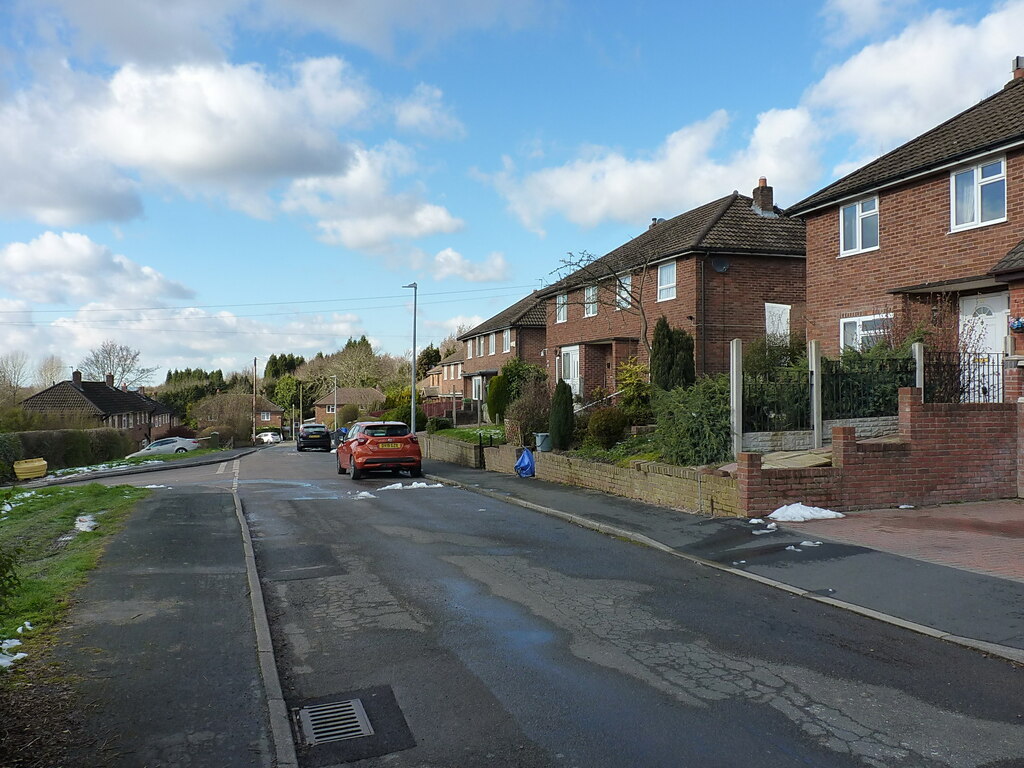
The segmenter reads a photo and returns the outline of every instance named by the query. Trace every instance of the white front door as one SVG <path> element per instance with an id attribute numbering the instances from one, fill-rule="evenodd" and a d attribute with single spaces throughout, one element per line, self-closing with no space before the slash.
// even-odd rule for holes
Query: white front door
<path id="1" fill-rule="evenodd" d="M 1002 354 L 1005 350 L 1009 318 L 1009 293 L 998 293 L 964 297 L 960 299 L 960 322 L 961 348 L 966 355 L 963 361 L 963 383 L 967 402 L 1002 402 Z"/>
<path id="2" fill-rule="evenodd" d="M 560 378 L 564 380 L 569 384 L 574 396 L 581 395 L 580 360 L 579 346 L 561 347 L 561 367 Z"/>

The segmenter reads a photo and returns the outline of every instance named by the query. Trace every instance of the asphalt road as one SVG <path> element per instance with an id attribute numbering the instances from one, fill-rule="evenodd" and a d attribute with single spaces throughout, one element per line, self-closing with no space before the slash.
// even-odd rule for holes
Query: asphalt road
<path id="1" fill-rule="evenodd" d="M 1010 767 L 1024 765 L 1024 704 L 1019 667 L 742 580 L 461 489 L 410 486 L 413 480 L 382 475 L 358 481 L 336 474 L 331 454 L 300 453 L 285 443 L 240 459 L 237 486 L 254 542 L 284 695 L 290 707 L 360 698 L 377 732 L 370 738 L 299 749 L 300 767 L 334 765 L 360 758 L 365 766 L 563 766 L 567 767 L 756 766 Z M 173 485 L 176 499 L 214 487 L 230 487 L 233 477 L 226 464 L 119 479 L 134 484 Z M 397 481 L 403 489 L 382 490 Z"/>

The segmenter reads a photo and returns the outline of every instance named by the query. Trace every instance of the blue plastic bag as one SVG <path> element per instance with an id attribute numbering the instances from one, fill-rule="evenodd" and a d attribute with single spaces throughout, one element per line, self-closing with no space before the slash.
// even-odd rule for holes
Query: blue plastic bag
<path id="1" fill-rule="evenodd" d="M 517 475 L 524 478 L 533 477 L 535 473 L 535 463 L 532 453 L 529 449 L 525 448 L 514 466 Z"/>

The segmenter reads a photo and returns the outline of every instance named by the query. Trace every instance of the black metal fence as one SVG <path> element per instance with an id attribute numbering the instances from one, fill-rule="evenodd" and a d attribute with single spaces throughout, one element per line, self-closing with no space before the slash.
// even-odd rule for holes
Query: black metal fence
<path id="1" fill-rule="evenodd" d="M 810 372 L 787 369 L 778 369 L 769 376 L 761 375 L 743 375 L 743 432 L 749 432 L 811 430 L 810 396 Z"/>
<path id="2" fill-rule="evenodd" d="M 942 403 L 997 403 L 1003 401 L 1003 355 L 996 353 L 947 353 L 925 352 L 925 402 Z"/>
<path id="3" fill-rule="evenodd" d="M 853 359 L 821 359 L 822 413 L 823 420 L 863 418 L 898 415 L 898 388 L 913 386 L 915 381 L 915 364 L 913 358 L 907 358 Z"/>

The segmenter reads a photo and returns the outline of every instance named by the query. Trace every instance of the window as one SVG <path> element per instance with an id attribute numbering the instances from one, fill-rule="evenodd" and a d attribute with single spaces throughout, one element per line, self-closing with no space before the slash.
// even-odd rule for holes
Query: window
<path id="1" fill-rule="evenodd" d="M 326 412 L 327 414 L 331 414 L 335 413 L 335 406 L 332 404 L 326 406 Z"/>
<path id="2" fill-rule="evenodd" d="M 471 340 L 466 342 L 466 355 L 467 359 L 472 359 L 473 355 L 473 344 Z"/>
<path id="3" fill-rule="evenodd" d="M 266 411 L 261 411 L 260 416 L 260 420 L 264 422 L 269 422 L 271 418 L 270 412 Z M 328 411 L 331 412 L 333 411 Z"/>
<path id="4" fill-rule="evenodd" d="M 484 351 L 485 339 L 482 335 L 476 338 L 477 348 L 477 356 L 480 357 L 484 356 L 485 352 Z"/>
<path id="5" fill-rule="evenodd" d="M 879 242 L 878 197 L 874 197 L 842 207 L 840 211 L 840 256 L 878 249 Z"/>
<path id="6" fill-rule="evenodd" d="M 597 285 L 593 286 L 587 286 L 584 290 L 584 316 L 587 317 L 597 316 Z"/>
<path id="7" fill-rule="evenodd" d="M 481 400 L 483 390 L 482 381 L 482 377 L 478 376 L 474 376 L 472 379 L 472 400 Z"/>
<path id="8" fill-rule="evenodd" d="M 502 336 L 502 350 L 504 354 L 510 352 L 511 344 L 511 329 L 504 329 Z"/>
<path id="9" fill-rule="evenodd" d="M 671 300 L 676 298 L 676 263 L 674 261 L 658 266 L 658 280 L 657 301 Z"/>
<path id="10" fill-rule="evenodd" d="M 618 279 L 618 283 L 615 306 L 616 311 L 629 308 L 631 305 L 631 275 L 626 275 Z"/>
<path id="11" fill-rule="evenodd" d="M 890 324 L 891 315 L 874 315 L 842 319 L 840 323 L 841 339 L 841 346 L 861 350 L 871 348 L 883 340 Z"/>
<path id="12" fill-rule="evenodd" d="M 555 323 L 564 323 L 567 319 L 567 294 L 558 294 L 555 299 Z"/>
<path id="13" fill-rule="evenodd" d="M 492 332 L 489 335 L 489 354 L 494 355 L 496 351 L 496 334 Z"/>
<path id="14" fill-rule="evenodd" d="M 951 173 L 951 229 L 956 230 L 974 227 L 1006 220 L 1006 189 L 1005 160 L 999 159 Z"/>
<path id="15" fill-rule="evenodd" d="M 766 302 L 764 306 L 765 308 L 765 320 L 766 336 L 777 338 L 783 337 L 788 339 L 790 332 L 790 321 L 791 305 L 770 303 Z"/>

